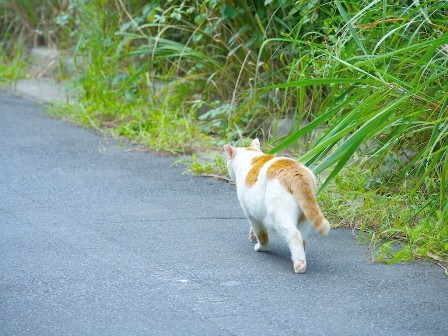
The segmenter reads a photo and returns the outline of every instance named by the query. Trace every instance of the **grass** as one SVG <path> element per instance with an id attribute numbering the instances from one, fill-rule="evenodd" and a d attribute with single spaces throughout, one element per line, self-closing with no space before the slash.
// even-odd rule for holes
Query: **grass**
<path id="1" fill-rule="evenodd" d="M 2 49 L 0 49 L 0 87 L 13 83 L 20 78 L 24 77 L 28 65 L 26 58 L 23 54 L 19 43 L 14 46 L 12 51 L 8 54 Z"/>
<path id="2" fill-rule="evenodd" d="M 75 82 L 82 92 L 79 101 L 72 105 L 53 106 L 51 114 L 163 151 L 192 154 L 188 171 L 208 175 L 223 175 L 225 166 L 220 156 L 206 157 L 200 153 L 228 142 L 238 144 L 256 136 L 263 138 L 266 151 L 294 156 L 312 168 L 322 181 L 319 197 L 334 226 L 351 226 L 369 247 L 374 260 L 389 262 L 423 259 L 446 263 L 448 259 L 448 144 L 448 28 L 446 24 L 448 4 L 438 1 L 405 2 L 373 1 L 305 1 L 275 0 L 268 3 L 243 1 L 237 4 L 231 1 L 185 2 L 105 1 L 41 2 L 47 19 L 44 25 L 29 10 L 30 1 L 22 0 L 16 3 L 20 13 L 14 16 L 14 7 L 0 3 L 4 27 L 10 36 L 22 36 L 26 41 L 36 43 L 31 31 L 37 27 L 42 31 L 38 41 L 48 45 L 55 44 L 73 49 L 77 68 Z M 20 75 L 22 58 L 9 40 L 3 42 L 8 58 L 3 57 L 1 70 L 10 80 Z M 280 125 L 290 125 L 285 132 Z"/>
<path id="3" fill-rule="evenodd" d="M 440 262 L 446 267 L 448 244 L 448 229 L 439 214 L 432 214 L 431 207 L 425 206 L 426 200 L 425 195 L 415 195 L 411 200 L 405 192 L 397 193 L 380 193 L 370 185 L 381 183 L 382 179 L 372 176 L 372 170 L 356 166 L 344 168 L 320 196 L 320 201 L 331 223 L 351 228 L 357 233 L 359 242 L 368 244 L 370 258 L 374 261 L 383 261 L 389 263 L 400 261 L 420 259 L 430 259 Z M 416 215 L 409 219 L 409 213 Z"/>
<path id="4" fill-rule="evenodd" d="M 335 1 L 345 25 L 336 33 L 341 37 L 335 51 L 333 46 L 313 46 L 318 57 L 326 65 L 317 72 L 320 78 L 310 78 L 309 68 L 291 71 L 290 78 L 297 77 L 302 79 L 265 87 L 265 89 L 299 89 L 327 84 L 325 97 L 318 95 L 320 113 L 308 124 L 278 142 L 271 152 L 276 152 L 294 143 L 304 136 L 322 127 L 326 127 L 311 149 L 299 156 L 299 160 L 312 167 L 316 174 L 327 171 L 327 176 L 321 187 L 327 194 L 330 183 L 344 170 L 351 166 L 355 155 L 362 155 L 363 163 L 354 167 L 366 166 L 368 173 L 361 176 L 375 176 L 373 183 L 363 183 L 364 188 L 355 188 L 363 198 L 355 208 L 368 223 L 367 227 L 371 230 L 372 244 L 378 252 L 377 259 L 391 262 L 424 257 L 446 260 L 448 256 L 447 234 L 448 211 L 447 200 L 447 136 L 448 114 L 447 110 L 448 92 L 443 89 L 448 82 L 448 60 L 445 50 L 448 38 L 444 24 L 442 5 L 433 3 L 434 7 L 428 15 L 428 2 L 415 6 L 396 8 L 389 13 L 384 2 L 370 5 L 368 9 L 358 8 L 352 18 L 340 1 Z M 401 19 L 393 21 L 393 26 L 386 28 L 387 17 L 386 13 Z M 306 45 L 305 41 L 294 39 L 282 40 L 299 46 Z M 403 243 L 400 252 L 394 251 L 390 246 L 397 241 Z M 371 16 L 375 16 L 375 10 L 382 21 L 369 22 Z M 341 185 L 336 183 L 340 192 L 344 190 Z M 411 35 L 403 34 L 406 30 L 412 31 Z M 360 186 L 353 176 L 350 180 Z M 353 2 L 352 6 L 356 8 L 358 4 Z M 357 217 L 351 214 L 352 221 Z"/>

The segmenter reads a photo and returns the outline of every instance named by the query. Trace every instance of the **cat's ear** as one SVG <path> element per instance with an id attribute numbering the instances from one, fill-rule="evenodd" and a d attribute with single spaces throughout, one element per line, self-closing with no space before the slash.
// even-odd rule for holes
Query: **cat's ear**
<path id="1" fill-rule="evenodd" d="M 250 147 L 251 147 L 260 151 L 261 151 L 260 142 L 258 138 L 255 138 L 251 143 Z"/>
<path id="2" fill-rule="evenodd" d="M 226 153 L 228 154 L 229 158 L 233 158 L 236 154 L 237 153 L 237 149 L 229 145 L 224 145 L 223 147 Z"/>

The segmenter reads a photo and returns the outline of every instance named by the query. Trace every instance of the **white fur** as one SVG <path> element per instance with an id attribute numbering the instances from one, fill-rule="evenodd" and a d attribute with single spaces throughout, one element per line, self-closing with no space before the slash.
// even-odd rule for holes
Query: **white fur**
<path id="1" fill-rule="evenodd" d="M 274 158 L 264 164 L 259 173 L 257 182 L 248 188 L 246 182 L 246 177 L 251 167 L 251 162 L 254 157 L 264 154 L 257 151 L 251 151 L 244 148 L 232 148 L 233 152 L 227 148 L 226 150 L 231 156 L 227 164 L 230 176 L 236 181 L 238 198 L 243 210 L 247 217 L 256 235 L 262 230 L 274 230 L 284 237 L 290 248 L 295 271 L 302 274 L 306 268 L 306 257 L 303 242 L 307 237 L 311 229 L 311 223 L 306 220 L 298 224 L 298 219 L 302 212 L 298 203 L 294 196 L 285 189 L 277 179 L 268 180 L 266 176 L 267 170 L 271 164 L 277 160 L 286 158 Z M 255 251 L 264 251 L 268 250 L 268 246 L 263 246 L 258 242 L 255 246 Z M 252 143 L 252 147 L 257 148 L 256 144 Z"/>

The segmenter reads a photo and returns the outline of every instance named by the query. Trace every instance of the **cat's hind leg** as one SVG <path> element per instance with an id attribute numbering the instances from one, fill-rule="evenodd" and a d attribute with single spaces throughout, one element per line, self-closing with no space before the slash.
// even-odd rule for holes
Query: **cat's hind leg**
<path id="1" fill-rule="evenodd" d="M 291 252 L 292 259 L 294 264 L 294 269 L 296 273 L 303 273 L 306 271 L 305 242 L 302 238 L 301 232 L 296 228 L 289 233 L 289 237 L 287 237 L 288 244 L 290 248 Z"/>
<path id="2" fill-rule="evenodd" d="M 276 223 L 277 231 L 284 237 L 287 242 L 291 252 L 291 258 L 294 265 L 294 269 L 296 273 L 303 273 L 306 271 L 306 267 L 305 244 L 301 232 L 296 226 L 293 219 L 287 216 L 278 214 L 273 217 Z"/>
<path id="3" fill-rule="evenodd" d="M 257 238 L 251 225 L 249 232 L 249 239 L 254 243 L 258 242 Z"/>
<path id="4" fill-rule="evenodd" d="M 300 220 L 299 218 L 299 221 L 297 225 L 297 228 L 300 232 L 302 236 L 303 244 L 305 252 L 306 250 L 306 240 L 309 235 L 312 228 L 312 224 L 307 220 Z"/>
<path id="5" fill-rule="evenodd" d="M 269 238 L 268 233 L 264 225 L 260 222 L 256 220 L 252 219 L 250 219 L 251 226 L 251 230 L 256 239 L 257 242 L 254 247 L 254 250 L 260 252 L 265 251 L 269 251 Z M 250 237 L 252 238 L 251 234 Z"/>

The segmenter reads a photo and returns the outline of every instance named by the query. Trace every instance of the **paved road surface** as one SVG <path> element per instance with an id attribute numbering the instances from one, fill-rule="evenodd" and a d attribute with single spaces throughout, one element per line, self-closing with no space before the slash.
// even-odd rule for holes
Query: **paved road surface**
<path id="1" fill-rule="evenodd" d="M 425 263 L 389 266 L 369 263 L 365 255 L 365 247 L 357 245 L 349 230 L 334 230 L 324 239 L 313 233 L 308 246 L 308 272 L 302 276 L 294 273 L 286 244 L 274 237 L 272 253 L 256 253 L 247 238 L 248 226 L 239 207 L 234 188 L 224 182 L 184 175 L 181 168 L 171 167 L 172 158 L 127 150 L 91 132 L 45 116 L 43 106 L 0 92 L 0 335 L 342 335 L 448 335 L 448 280 L 439 267 Z"/>

